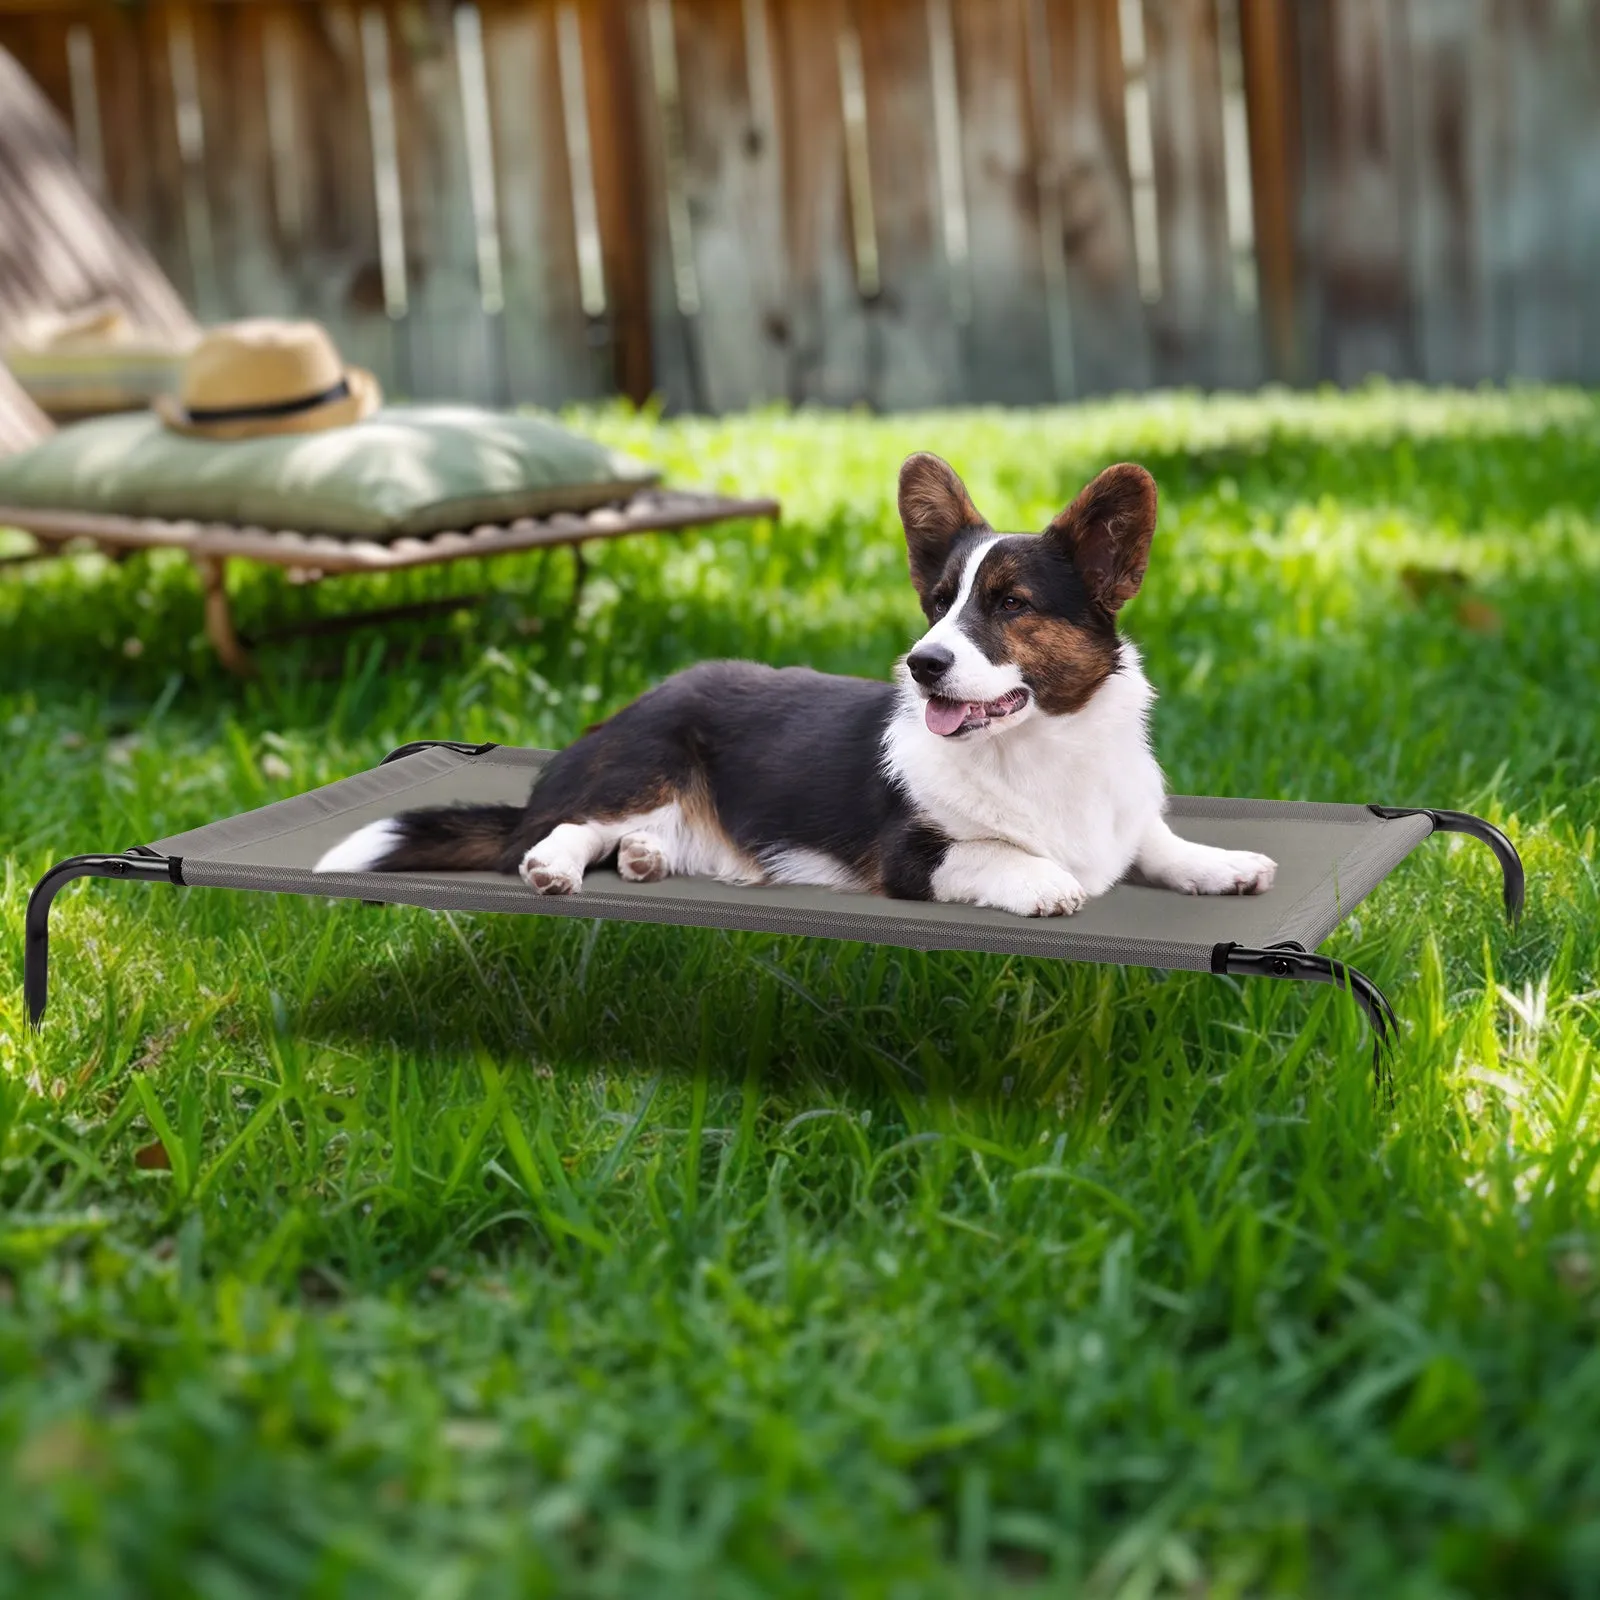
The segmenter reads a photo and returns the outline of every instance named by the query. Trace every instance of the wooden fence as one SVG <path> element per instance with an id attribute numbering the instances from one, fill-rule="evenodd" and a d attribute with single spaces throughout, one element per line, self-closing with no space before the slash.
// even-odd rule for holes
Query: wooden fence
<path id="1" fill-rule="evenodd" d="M 1372 371 L 1458 382 L 1515 375 L 1600 381 L 1600 5 L 1591 0 L 462 0 L 198 0 L 122 4 L 0 0 L 0 44 L 23 63 L 73 128 L 81 162 L 204 318 L 292 310 L 317 316 L 395 392 L 548 402 L 620 391 L 717 411 L 771 398 L 900 407 L 962 402 L 1033 403 L 1154 384 L 1249 385 L 1267 378 L 1357 380 Z"/>

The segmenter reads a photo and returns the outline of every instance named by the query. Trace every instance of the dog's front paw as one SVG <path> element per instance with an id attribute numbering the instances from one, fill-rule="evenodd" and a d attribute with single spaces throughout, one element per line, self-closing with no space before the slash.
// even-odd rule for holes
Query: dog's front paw
<path id="1" fill-rule="evenodd" d="M 1275 877 L 1276 863 L 1270 857 L 1254 852 L 1217 849 L 1183 864 L 1172 886 L 1181 892 L 1199 895 L 1241 895 L 1262 893 L 1271 888 Z"/>
<path id="2" fill-rule="evenodd" d="M 574 870 L 567 864 L 542 858 L 531 849 L 523 858 L 519 868 L 520 876 L 534 892 L 543 895 L 567 895 L 581 892 L 582 872 Z"/>
<path id="3" fill-rule="evenodd" d="M 1027 917 L 1047 917 L 1071 915 L 1080 909 L 1090 896 L 1071 871 L 1043 859 L 1012 868 L 981 903 Z"/>

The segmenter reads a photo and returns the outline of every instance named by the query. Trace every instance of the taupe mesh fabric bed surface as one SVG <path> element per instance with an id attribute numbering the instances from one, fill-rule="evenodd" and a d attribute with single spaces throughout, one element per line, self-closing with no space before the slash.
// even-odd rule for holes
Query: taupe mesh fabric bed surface
<path id="1" fill-rule="evenodd" d="M 549 752 L 495 747 L 473 754 L 438 746 L 422 749 L 340 782 L 153 843 L 147 848 L 162 857 L 181 858 L 182 883 L 413 904 L 434 909 L 482 910 L 764 931 L 930 949 L 961 949 L 1205 971 L 1222 943 L 1263 949 L 1292 940 L 1312 950 L 1435 826 L 1426 813 L 1384 819 L 1365 806 L 1173 797 L 1168 813 L 1182 835 L 1215 845 L 1264 851 L 1279 863 L 1274 888 L 1256 897 L 1190 897 L 1134 885 L 1119 886 L 1069 919 L 1027 919 L 988 909 L 904 901 L 809 888 L 740 888 L 688 877 L 631 885 L 610 871 L 592 871 L 576 897 L 537 897 L 519 879 L 491 874 L 315 874 L 311 868 L 324 851 L 361 825 L 417 806 L 469 802 L 521 803 Z"/>

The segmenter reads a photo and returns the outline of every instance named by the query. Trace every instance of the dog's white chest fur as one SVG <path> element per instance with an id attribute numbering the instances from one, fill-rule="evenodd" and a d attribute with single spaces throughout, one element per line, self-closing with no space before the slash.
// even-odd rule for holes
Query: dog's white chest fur
<path id="1" fill-rule="evenodd" d="M 1120 667 L 1080 712 L 1070 716 L 1037 716 L 997 737 L 942 738 L 925 727 L 922 701 L 908 688 L 884 738 L 886 768 L 902 782 L 918 810 L 953 841 L 999 840 L 1066 868 L 1091 896 L 1102 894 L 1126 874 L 1164 803 L 1164 781 L 1149 744 L 1146 715 L 1154 696 L 1134 646 L 1123 641 Z"/>

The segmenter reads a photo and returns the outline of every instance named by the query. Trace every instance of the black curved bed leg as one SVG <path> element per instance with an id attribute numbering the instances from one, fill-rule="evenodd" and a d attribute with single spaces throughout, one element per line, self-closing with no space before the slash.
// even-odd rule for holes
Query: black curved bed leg
<path id="1" fill-rule="evenodd" d="M 47 1003 L 49 914 L 54 897 L 69 881 L 88 876 L 149 882 L 162 881 L 183 885 L 181 858 L 162 856 L 141 847 L 120 855 L 99 854 L 71 857 L 55 865 L 40 879 L 30 895 L 25 916 L 24 993 L 28 1019 L 32 1026 L 39 1027 Z"/>
<path id="2" fill-rule="evenodd" d="M 1373 804 L 1368 806 L 1369 811 L 1382 818 L 1390 819 L 1413 815 L 1429 816 L 1435 832 L 1459 833 L 1478 839 L 1492 850 L 1502 870 L 1504 902 L 1508 922 L 1516 923 L 1524 906 L 1525 874 L 1518 852 L 1503 832 L 1483 819 L 1467 813 L 1426 808 L 1387 807 Z"/>
<path id="3" fill-rule="evenodd" d="M 1385 1079 L 1385 1051 L 1398 1037 L 1398 1024 L 1387 998 L 1365 974 L 1336 959 L 1309 952 L 1297 943 L 1280 944 L 1267 949 L 1251 949 L 1227 942 L 1213 947 L 1210 970 L 1218 975 L 1263 976 L 1331 984 L 1348 991 L 1366 1015 L 1374 1036 L 1374 1070 L 1380 1087 Z M 1390 807 L 1373 804 L 1366 809 L 1385 820 L 1418 815 L 1429 817 L 1434 832 L 1460 833 L 1477 839 L 1491 848 L 1502 870 L 1504 907 L 1509 922 L 1516 923 L 1524 906 L 1525 874 L 1518 852 L 1503 832 L 1483 819 L 1463 812 L 1414 807 Z"/>
<path id="4" fill-rule="evenodd" d="M 1381 1088 L 1385 1080 L 1385 1052 L 1398 1038 L 1398 1023 L 1389 1001 L 1367 975 L 1341 961 L 1308 951 L 1296 944 L 1285 944 L 1266 949 L 1254 949 L 1224 942 L 1213 947 L 1210 970 L 1217 975 L 1262 976 L 1329 984 L 1346 990 L 1363 1010 L 1374 1036 L 1374 1077 Z"/>

